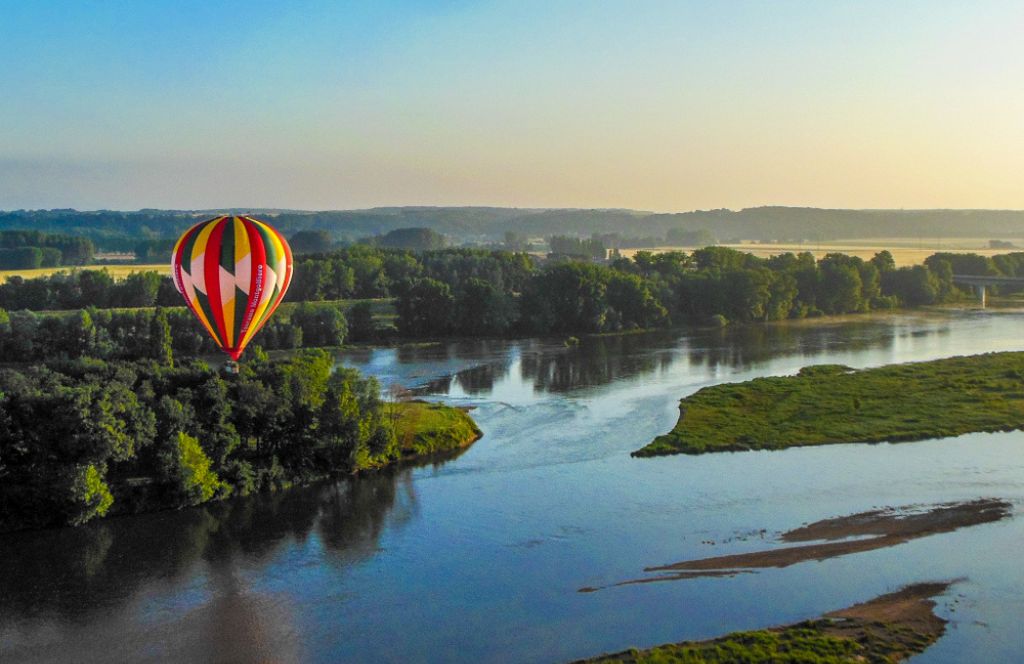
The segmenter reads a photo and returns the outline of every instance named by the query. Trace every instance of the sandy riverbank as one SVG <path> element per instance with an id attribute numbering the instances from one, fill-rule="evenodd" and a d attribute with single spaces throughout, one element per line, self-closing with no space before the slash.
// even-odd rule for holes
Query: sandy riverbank
<path id="1" fill-rule="evenodd" d="M 645 572 L 658 574 L 619 582 L 611 586 L 619 586 L 712 576 L 728 576 L 763 568 L 781 568 L 803 562 L 821 560 L 894 546 L 919 538 L 953 531 L 966 527 L 998 521 L 1011 515 L 1011 504 L 999 499 L 980 499 L 967 502 L 880 509 L 818 521 L 783 533 L 777 539 L 781 542 L 817 542 L 812 544 L 696 559 L 645 568 Z M 602 588 L 584 587 L 579 592 L 594 592 Z"/>

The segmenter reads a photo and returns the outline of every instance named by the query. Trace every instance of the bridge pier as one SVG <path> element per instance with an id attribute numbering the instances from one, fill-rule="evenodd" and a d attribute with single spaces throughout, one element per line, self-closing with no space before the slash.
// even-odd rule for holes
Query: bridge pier
<path id="1" fill-rule="evenodd" d="M 978 275 L 966 275 L 952 274 L 952 282 L 964 288 L 970 287 L 977 297 L 983 309 L 986 305 L 987 301 L 986 291 L 987 287 L 996 286 L 1005 287 L 1012 292 L 1019 292 L 1024 291 L 1024 276 L 1012 277 L 993 275 L 984 276 Z"/>
<path id="2" fill-rule="evenodd" d="M 974 285 L 975 294 L 977 295 L 981 308 L 986 308 L 986 286 L 982 284 Z"/>

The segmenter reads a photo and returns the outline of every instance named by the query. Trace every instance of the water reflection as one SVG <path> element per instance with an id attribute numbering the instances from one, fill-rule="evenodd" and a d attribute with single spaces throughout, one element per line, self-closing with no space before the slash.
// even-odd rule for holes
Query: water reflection
<path id="1" fill-rule="evenodd" d="M 538 393 L 566 393 L 669 370 L 679 361 L 713 374 L 720 369 L 743 371 L 758 368 L 779 357 L 798 356 L 813 364 L 814 357 L 837 352 L 892 351 L 898 342 L 927 343 L 927 339 L 950 334 L 949 321 L 940 315 L 931 317 L 877 318 L 867 316 L 851 321 L 834 322 L 804 321 L 764 325 L 735 326 L 686 332 L 670 331 L 583 338 L 578 346 L 568 347 L 556 340 L 542 340 L 463 342 L 347 354 L 345 361 L 369 372 L 385 364 L 389 370 L 382 378 L 385 383 L 398 382 L 416 394 L 451 394 L 457 391 L 471 397 L 488 397 L 500 383 L 512 379 Z"/>
<path id="2" fill-rule="evenodd" d="M 175 648 L 164 654 L 191 661 L 229 662 L 297 661 L 300 657 L 301 642 L 297 635 L 293 606 L 277 597 L 247 592 L 243 582 L 227 561 L 219 561 L 212 566 L 211 580 L 214 596 L 210 602 L 186 614 L 163 631 L 190 635 L 189 639 L 175 639 Z"/>
<path id="3" fill-rule="evenodd" d="M 674 346 L 679 334 L 651 333 L 636 335 L 594 337 L 583 340 L 579 346 L 559 350 L 541 349 L 522 353 L 521 372 L 522 379 L 532 383 L 536 391 L 562 393 L 582 388 L 594 387 L 607 384 L 619 379 L 630 378 L 654 371 L 660 367 L 665 368 L 673 362 L 673 354 L 669 349 Z"/>
<path id="4" fill-rule="evenodd" d="M 841 349 L 846 352 L 890 349 L 901 331 L 888 322 L 873 322 L 848 323 L 843 326 L 810 322 L 785 323 L 772 325 L 739 326 L 707 331 L 692 336 L 690 340 L 689 358 L 692 364 L 712 368 L 725 367 L 735 369 L 750 369 L 780 356 L 799 355 L 810 357 Z M 925 337 L 941 333 L 949 326 L 938 325 L 915 331 Z"/>
<path id="5" fill-rule="evenodd" d="M 338 568 L 356 564 L 376 554 L 381 533 L 387 528 L 403 528 L 417 513 L 417 499 L 409 468 L 283 492 L 227 501 L 198 508 L 111 519 L 82 527 L 7 534 L 0 549 L 0 620 L 52 615 L 75 621 L 89 620 L 90 615 L 125 602 L 148 583 L 174 584 L 201 571 L 209 577 L 209 591 L 218 603 L 248 614 L 244 585 L 237 578 L 239 568 L 258 568 L 278 557 L 285 547 L 321 548 L 324 561 Z M 308 542 L 315 534 L 317 544 Z"/>

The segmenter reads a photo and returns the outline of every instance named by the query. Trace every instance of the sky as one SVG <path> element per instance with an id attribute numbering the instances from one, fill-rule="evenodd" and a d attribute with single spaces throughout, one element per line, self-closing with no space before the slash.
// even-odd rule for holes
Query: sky
<path id="1" fill-rule="evenodd" d="M 865 208 L 1024 208 L 1024 4 L 1016 0 L 789 1 L 517 0 L 502 2 L 121 0 L 0 0 L 0 209 L 278 208 L 342 209 L 397 205 L 478 205 L 528 207 L 624 208 L 664 211 L 780 205 Z"/>

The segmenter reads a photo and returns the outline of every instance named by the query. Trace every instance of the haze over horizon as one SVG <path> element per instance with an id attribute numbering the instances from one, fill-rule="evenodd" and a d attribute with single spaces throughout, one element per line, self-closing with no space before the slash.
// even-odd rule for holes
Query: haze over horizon
<path id="1" fill-rule="evenodd" d="M 631 209 L 664 211 L 785 205 L 839 208 L 1024 208 L 1024 86 L 1024 5 L 1004 0 L 981 2 L 700 3 L 696 2 L 420 3 L 233 2 L 73 3 L 0 1 L 5 42 L 0 65 L 0 209 L 36 208 L 125 209 L 282 208 L 316 210 L 408 205 Z"/>

